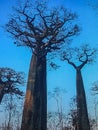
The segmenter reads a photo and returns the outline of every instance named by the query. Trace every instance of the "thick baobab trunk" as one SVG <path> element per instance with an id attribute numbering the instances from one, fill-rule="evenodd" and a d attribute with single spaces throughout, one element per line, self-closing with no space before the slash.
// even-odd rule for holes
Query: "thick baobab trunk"
<path id="1" fill-rule="evenodd" d="M 39 70 L 40 68 L 38 76 L 39 77 L 38 81 L 39 81 L 38 85 L 40 88 L 41 94 L 41 98 L 40 96 L 41 100 L 41 107 L 42 105 L 41 110 L 41 129 L 39 130 L 47 130 L 47 91 L 46 76 L 46 57 L 44 57 L 41 61 L 40 67 Z"/>
<path id="2" fill-rule="evenodd" d="M 46 57 L 44 57 L 38 60 L 38 64 L 37 67 L 38 65 L 36 76 L 37 81 L 36 83 L 35 90 L 34 94 L 35 100 L 34 100 L 36 105 L 35 106 L 35 111 L 33 117 L 34 122 L 36 118 L 36 123 L 33 123 L 33 129 L 31 130 L 46 130 L 47 128 L 47 122 L 46 124 L 47 120 L 47 115 L 46 117 L 47 113 L 47 95 L 46 80 Z M 39 116 L 39 120 L 38 118 Z M 38 126 L 39 124 L 39 128 Z"/>
<path id="3" fill-rule="evenodd" d="M 83 81 L 81 73 L 81 70 L 77 68 L 76 72 L 77 72 L 76 76 L 76 80 L 77 94 L 77 105 L 78 119 L 77 126 L 77 130 L 90 130 L 90 127 L 89 122 L 87 109 L 86 98 L 84 87 Z"/>
<path id="4" fill-rule="evenodd" d="M 47 117 L 46 119 L 47 107 L 47 99 L 46 95 L 47 97 L 46 82 L 46 57 L 44 57 L 40 59 L 38 59 L 36 55 L 33 55 L 31 59 L 29 74 L 28 79 L 26 95 L 25 100 L 23 114 L 22 121 L 21 130 L 46 130 L 46 121 Z"/>

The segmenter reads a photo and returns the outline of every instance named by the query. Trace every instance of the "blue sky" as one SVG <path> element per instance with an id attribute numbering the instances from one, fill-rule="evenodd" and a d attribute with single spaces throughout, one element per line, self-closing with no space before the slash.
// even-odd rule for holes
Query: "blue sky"
<path id="1" fill-rule="evenodd" d="M 83 43 L 88 43 L 92 46 L 94 46 L 98 45 L 98 14 L 97 16 L 96 11 L 93 10 L 92 7 L 88 6 L 88 3 L 84 0 L 81 1 L 77 0 L 53 0 L 55 1 L 51 0 L 51 5 L 57 4 L 62 4 L 72 11 L 77 13 L 78 14 L 78 18 L 77 21 L 82 29 L 80 35 L 74 38 L 72 42 L 72 45 L 78 46 Z M 10 38 L 6 32 L 1 28 L 0 29 L 0 67 L 10 67 L 18 71 L 22 71 L 26 73 L 26 78 L 28 73 L 29 68 L 29 64 L 31 56 L 31 51 L 26 48 L 22 48 L 24 47 L 19 48 L 17 47 L 13 44 L 14 40 Z M 65 88 L 67 92 L 65 97 L 66 101 L 63 101 L 67 103 L 70 101 L 70 97 L 73 97 L 75 94 L 75 72 L 74 68 L 66 63 L 65 63 L 58 61 L 57 62 L 62 66 L 56 71 L 48 71 L 47 75 L 48 91 L 52 91 L 54 89 L 52 88 L 58 87 Z M 91 100 L 89 93 L 90 91 L 91 83 L 97 80 L 98 78 L 98 59 L 97 57 L 97 61 L 94 65 L 84 66 L 86 67 L 82 70 L 85 87 L 87 94 L 87 98 L 90 106 L 90 101 L 88 100 Z M 16 5 L 17 4 L 17 0 L 0 0 L 0 26 L 5 24 L 8 20 L 9 16 L 9 13 L 12 13 L 12 5 Z M 55 107 L 51 106 L 49 102 L 49 106 L 48 109 L 55 109 Z"/>

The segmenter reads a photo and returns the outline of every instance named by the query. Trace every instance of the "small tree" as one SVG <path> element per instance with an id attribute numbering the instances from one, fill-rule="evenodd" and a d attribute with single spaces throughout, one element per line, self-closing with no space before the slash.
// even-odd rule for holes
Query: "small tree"
<path id="1" fill-rule="evenodd" d="M 2 130 L 4 129 L 5 130 L 20 130 L 21 124 L 22 113 L 23 105 L 23 96 L 19 97 L 11 94 L 6 94 L 4 97 L 1 109 L 2 111 L 0 114 L 3 113 L 3 115 L 4 119 L 2 119 L 3 123 L 1 127 L 0 128 L 2 127 Z"/>
<path id="2" fill-rule="evenodd" d="M 22 92 L 19 88 L 19 86 L 23 86 L 25 81 L 24 80 L 24 76 L 23 72 L 17 72 L 14 70 L 10 68 L 0 68 L 0 102 L 1 104 L 4 95 L 7 94 L 13 94 L 21 96 L 23 95 L 23 90 Z"/>
<path id="3" fill-rule="evenodd" d="M 71 100 L 70 106 L 70 110 L 68 116 L 69 114 L 69 119 L 71 123 L 72 127 L 72 129 L 77 130 L 77 120 L 78 122 L 77 113 L 77 104 L 76 97 L 73 97 Z"/>
<path id="4" fill-rule="evenodd" d="M 77 130 L 90 130 L 90 127 L 89 122 L 87 109 L 86 98 L 84 87 L 83 78 L 82 80 L 81 70 L 85 65 L 93 62 L 95 58 L 96 51 L 97 50 L 93 48 L 92 50 L 88 45 L 84 45 L 79 48 L 70 48 L 66 51 L 62 53 L 62 59 L 63 61 L 67 61 L 69 64 L 73 66 L 76 71 L 76 87 L 77 93 L 76 91 L 77 95 L 76 93 L 77 101 L 77 111 L 78 115 Z"/>
<path id="5" fill-rule="evenodd" d="M 15 44 L 18 46 L 24 46 L 30 48 L 32 51 L 32 55 L 29 72 L 27 86 L 26 94 L 23 113 L 22 124 L 21 130 L 46 130 L 47 110 L 47 94 L 46 75 L 46 57 L 48 53 L 60 49 L 63 43 L 65 43 L 67 39 L 75 35 L 76 35 L 79 30 L 77 25 L 73 25 L 72 22 L 75 19 L 76 15 L 70 12 L 69 12 L 64 8 L 59 8 L 61 9 L 54 8 L 50 10 L 47 5 L 42 2 L 30 3 L 30 1 L 28 1 L 21 7 L 17 7 L 19 8 L 14 9 L 14 14 L 6 25 L 6 29 L 9 34 L 15 39 Z"/>
<path id="6" fill-rule="evenodd" d="M 92 91 L 94 95 L 98 94 L 98 81 L 95 81 L 92 85 L 91 91 Z"/>
<path id="7" fill-rule="evenodd" d="M 94 109 L 95 123 L 94 123 L 97 130 L 98 128 L 98 113 L 97 115 L 98 111 L 97 112 L 98 108 L 98 100 L 97 99 L 98 97 L 96 97 L 98 94 L 98 81 L 94 81 L 96 82 L 93 82 L 91 89 L 92 95 L 95 96 L 94 101 Z M 93 125 L 92 124 L 92 126 L 93 126 Z"/>
<path id="8" fill-rule="evenodd" d="M 48 125 L 49 129 L 52 129 L 50 130 L 55 129 L 55 130 L 58 129 L 63 130 L 65 124 L 66 116 L 64 110 L 64 105 L 66 104 L 63 104 L 63 95 L 65 94 L 65 90 L 63 89 L 59 89 L 61 88 L 56 87 L 53 92 L 49 92 L 49 97 L 53 99 L 54 101 L 55 99 L 56 107 L 56 111 L 54 112 L 49 112 L 48 117 L 48 122 L 49 120 Z"/>

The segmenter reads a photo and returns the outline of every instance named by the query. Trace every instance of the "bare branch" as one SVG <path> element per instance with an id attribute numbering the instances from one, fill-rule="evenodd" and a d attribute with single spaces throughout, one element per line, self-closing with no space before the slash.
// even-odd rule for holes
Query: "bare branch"
<path id="1" fill-rule="evenodd" d="M 66 39 L 68 39 L 73 36 L 77 35 L 79 31 L 79 29 L 77 25 L 72 24 L 73 20 L 76 18 L 75 14 L 72 13 L 63 8 L 57 9 L 55 8 L 51 10 L 48 10 L 43 3 L 39 2 L 37 2 L 33 8 L 29 3 L 23 4 L 25 5 L 21 8 L 17 7 L 19 8 L 14 9 L 16 13 L 15 13 L 6 25 L 6 30 L 11 36 L 11 37 L 15 39 L 15 41 L 16 45 L 21 46 L 26 46 L 33 50 L 36 48 L 37 50 L 41 50 L 39 52 L 43 51 L 44 52 L 40 54 L 47 54 L 47 53 L 57 49 L 59 48 L 60 49 L 62 44 L 65 44 Z M 38 54 L 37 54 L 38 56 L 40 55 Z"/>
<path id="2" fill-rule="evenodd" d="M 90 48 L 88 44 L 84 44 L 86 45 L 82 45 L 81 47 L 77 48 L 78 47 L 72 48 L 65 49 L 67 50 L 63 52 L 61 56 L 61 58 L 64 62 L 65 60 L 75 68 L 79 67 L 77 68 L 82 69 L 83 67 L 84 66 L 89 63 L 95 62 L 94 61 L 96 55 L 97 49 L 95 48 Z"/>
<path id="3" fill-rule="evenodd" d="M 1 93 L 6 94 L 11 93 L 16 94 L 22 96 L 23 95 L 23 91 L 19 90 L 18 86 L 23 86 L 25 82 L 24 77 L 24 73 L 22 72 L 17 72 L 12 69 L 8 68 L 0 68 L 0 95 Z"/>

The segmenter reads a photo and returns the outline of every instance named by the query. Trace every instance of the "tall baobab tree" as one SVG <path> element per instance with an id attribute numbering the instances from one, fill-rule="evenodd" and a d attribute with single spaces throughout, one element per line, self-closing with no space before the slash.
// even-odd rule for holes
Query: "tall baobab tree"
<path id="1" fill-rule="evenodd" d="M 6 29 L 9 34 L 15 39 L 15 44 L 18 46 L 24 46 L 30 48 L 32 52 L 32 54 L 29 71 L 28 78 L 26 94 L 23 113 L 22 123 L 21 130 L 46 130 L 47 110 L 47 94 L 46 75 L 46 57 L 48 53 L 57 50 L 61 48 L 62 44 L 66 42 L 69 38 L 75 35 L 79 32 L 78 26 L 74 24 L 73 26 L 72 22 L 76 17 L 76 15 L 70 12 L 63 8 L 58 9 L 54 8 L 50 10 L 45 3 L 40 3 L 38 2 L 31 4 L 30 1 L 26 3 L 21 7 L 15 8 L 14 12 L 16 12 L 14 14 L 6 25 Z"/>
<path id="2" fill-rule="evenodd" d="M 19 86 L 23 86 L 25 82 L 24 80 L 24 76 L 23 72 L 17 72 L 14 70 L 10 68 L 5 67 L 7 68 L 0 68 L 0 105 L 5 94 L 13 94 L 21 96 L 23 96 L 23 91 L 22 91 L 17 87 Z"/>
<path id="3" fill-rule="evenodd" d="M 76 90 L 77 104 L 77 112 L 78 116 L 77 119 L 78 117 L 77 126 L 77 130 L 90 130 L 90 128 L 88 116 L 87 107 L 86 98 L 84 86 L 83 80 L 81 72 L 82 69 L 85 65 L 93 62 L 95 58 L 93 57 L 95 57 L 96 49 L 93 48 L 92 50 L 87 44 L 85 45 L 84 45 L 79 48 L 70 48 L 66 51 L 62 53 L 62 59 L 63 61 L 67 61 L 69 64 L 73 66 L 76 71 L 76 88 L 77 92 Z"/>

